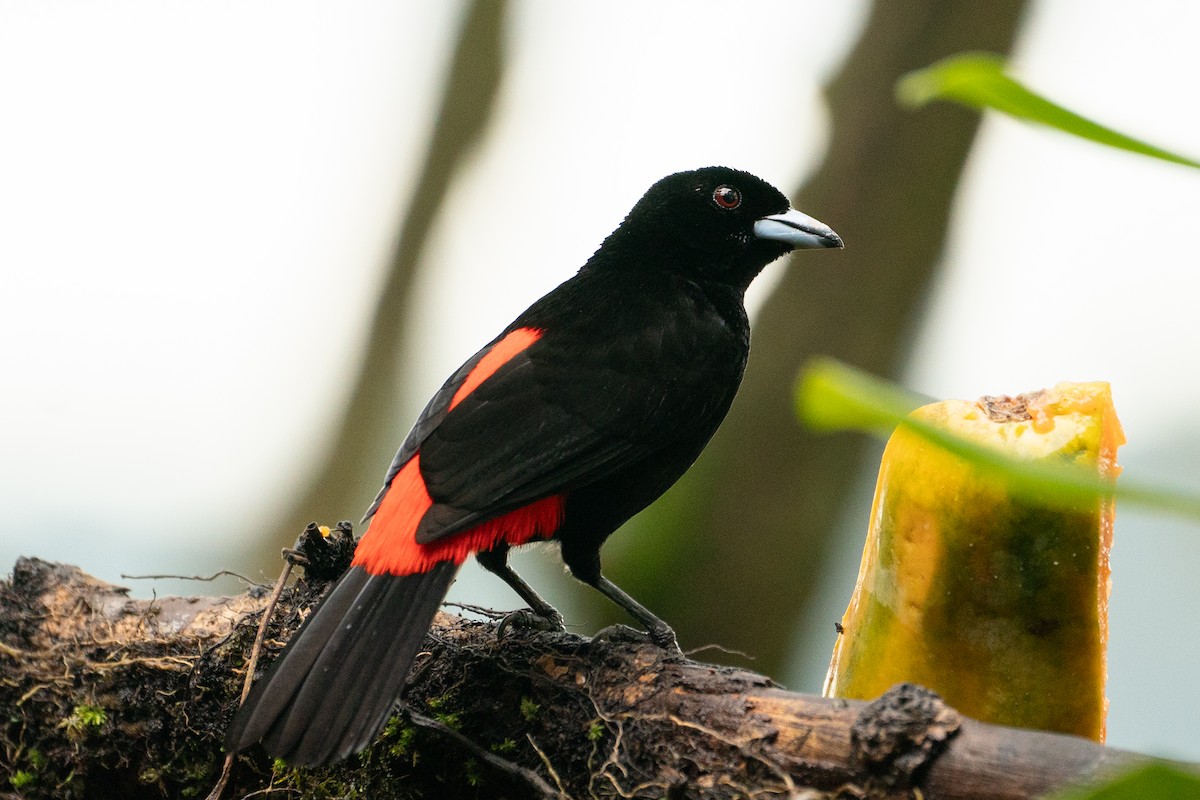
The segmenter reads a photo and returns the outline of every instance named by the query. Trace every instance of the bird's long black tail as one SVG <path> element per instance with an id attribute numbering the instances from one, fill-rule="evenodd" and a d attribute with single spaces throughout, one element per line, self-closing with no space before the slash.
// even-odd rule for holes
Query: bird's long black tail
<path id="1" fill-rule="evenodd" d="M 300 629 L 239 710 L 226 734 L 226 747 L 231 751 L 242 750 L 261 740 L 268 754 L 294 765 L 317 766 L 332 763 L 358 751 L 371 742 L 387 720 L 437 610 L 459 568 L 452 562 L 441 562 L 425 573 L 403 576 L 373 575 L 356 566 L 347 571 Z"/>

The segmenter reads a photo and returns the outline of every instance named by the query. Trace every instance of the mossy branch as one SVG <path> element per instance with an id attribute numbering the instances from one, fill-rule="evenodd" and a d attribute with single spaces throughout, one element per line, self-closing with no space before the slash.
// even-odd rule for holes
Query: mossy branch
<path id="1" fill-rule="evenodd" d="M 240 756 L 223 797 L 681 797 L 898 797 L 953 798 L 1026 798 L 1145 759 L 1077 738 L 997 727 L 966 719 L 918 686 L 898 688 L 871 705 L 794 694 L 753 673 L 669 656 L 649 645 L 590 640 L 570 634 L 520 633 L 497 640 L 495 624 L 441 614 L 404 695 L 408 711 L 396 715 L 375 745 L 342 765 L 322 770 L 291 770 L 257 752 Z M 258 586 L 240 597 L 130 599 L 124 589 L 96 580 L 74 567 L 21 558 L 8 582 L 0 582 L 0 798 L 205 797 L 216 783 L 223 760 L 221 737 L 236 704 L 267 592 Z M 313 605 L 322 588 L 299 582 L 283 591 L 265 639 L 262 663 L 268 663 Z"/>

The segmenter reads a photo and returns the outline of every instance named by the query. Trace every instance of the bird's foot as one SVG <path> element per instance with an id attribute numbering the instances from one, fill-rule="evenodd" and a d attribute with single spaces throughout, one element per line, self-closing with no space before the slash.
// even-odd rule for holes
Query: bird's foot
<path id="1" fill-rule="evenodd" d="M 668 625 L 654 626 L 644 631 L 636 629 L 624 624 L 616 624 L 605 628 L 595 634 L 593 640 L 612 642 L 637 643 L 650 643 L 666 651 L 670 654 L 681 654 L 675 633 Z"/>
<path id="2" fill-rule="evenodd" d="M 519 609 L 508 614 L 501 621 L 497 630 L 497 638 L 503 638 L 510 629 L 527 631 L 534 630 L 548 632 L 566 632 L 565 624 L 562 616 L 558 611 L 551 609 L 551 613 L 543 615 L 529 609 Z"/>

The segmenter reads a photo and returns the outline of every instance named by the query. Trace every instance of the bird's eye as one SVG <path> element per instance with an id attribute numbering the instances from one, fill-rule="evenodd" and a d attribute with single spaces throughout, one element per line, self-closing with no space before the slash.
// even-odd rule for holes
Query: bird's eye
<path id="1" fill-rule="evenodd" d="M 722 185 L 715 189 L 713 195 L 713 201 L 720 207 L 724 209 L 733 209 L 738 207 L 742 201 L 742 197 L 740 191 L 733 187 L 726 185 Z"/>

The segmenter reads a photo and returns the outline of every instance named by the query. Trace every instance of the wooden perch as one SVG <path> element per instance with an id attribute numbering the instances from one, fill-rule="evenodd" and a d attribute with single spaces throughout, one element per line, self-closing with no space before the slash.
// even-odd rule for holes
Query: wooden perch
<path id="1" fill-rule="evenodd" d="M 1065 784 L 1093 778 L 1144 758 L 1073 737 L 993 726 L 962 717 L 925 689 L 902 685 L 872 704 L 831 700 L 787 692 L 759 674 L 666 656 L 654 646 L 590 640 L 572 634 L 516 633 L 498 641 L 494 625 L 441 613 L 403 698 L 409 711 L 396 716 L 375 745 L 344 764 L 324 770 L 289 770 L 256 752 L 238 758 L 224 797 L 448 797 L 826 798 L 1028 798 Z M 246 661 L 268 592 L 259 588 L 239 597 L 129 599 L 127 590 L 98 581 L 74 567 L 21 558 L 8 582 L 0 583 L 0 774 L 3 798 L 138 797 L 206 797 L 216 783 L 222 763 L 221 737 L 239 696 Z M 268 663 L 310 608 L 322 588 L 299 583 L 283 592 L 269 628 L 261 665 Z"/>

